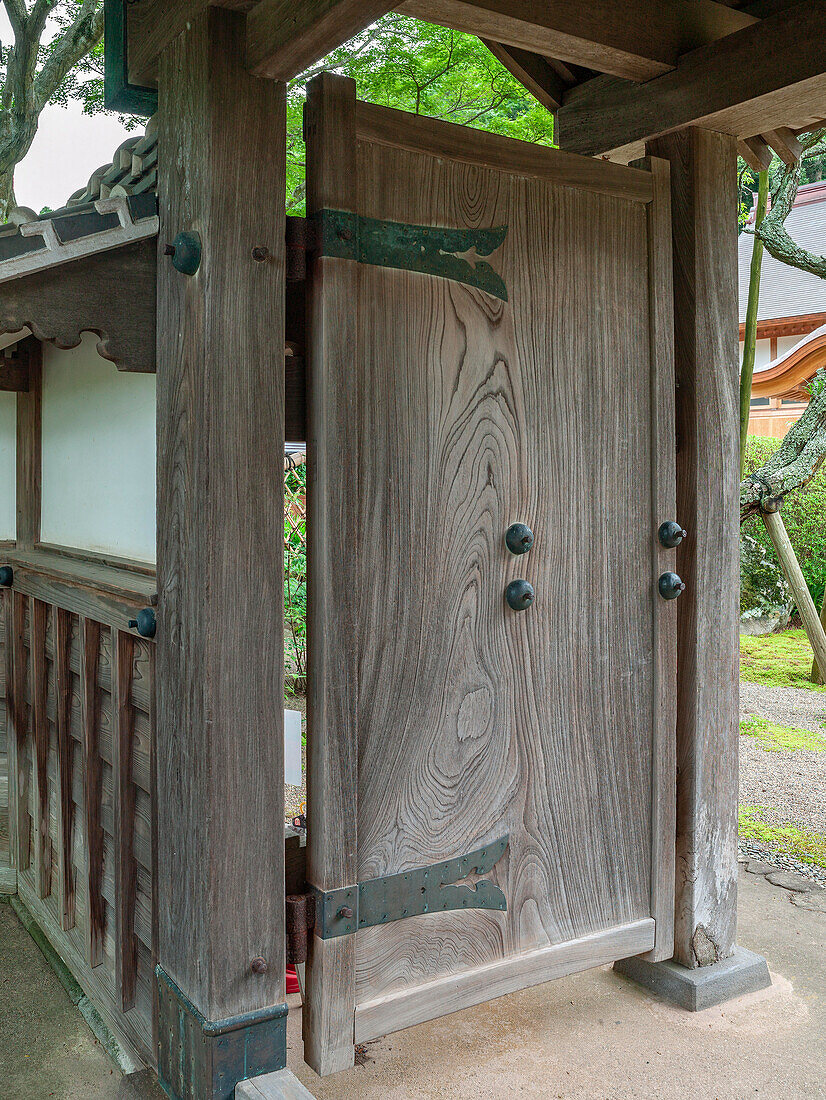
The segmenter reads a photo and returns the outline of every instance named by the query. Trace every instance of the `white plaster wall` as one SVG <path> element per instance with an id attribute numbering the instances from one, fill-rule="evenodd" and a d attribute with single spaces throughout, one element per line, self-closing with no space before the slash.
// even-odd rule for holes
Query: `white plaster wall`
<path id="1" fill-rule="evenodd" d="M 756 340 L 755 349 L 755 371 L 765 367 L 771 362 L 771 341 L 767 339 Z M 739 362 L 742 363 L 743 349 L 743 342 L 741 341 L 739 345 Z"/>
<path id="2" fill-rule="evenodd" d="M 15 539 L 16 533 L 16 393 L 0 392 L 0 540 Z"/>
<path id="3" fill-rule="evenodd" d="M 42 427 L 42 494 L 41 541 L 151 562 L 155 560 L 155 376 L 120 372 L 96 353 L 96 337 L 87 333 L 78 347 L 65 352 L 44 344 Z"/>
<path id="4" fill-rule="evenodd" d="M 778 349 L 777 353 L 779 357 L 789 352 L 799 343 L 806 338 L 802 335 L 797 335 L 786 337 L 779 337 L 777 343 Z"/>

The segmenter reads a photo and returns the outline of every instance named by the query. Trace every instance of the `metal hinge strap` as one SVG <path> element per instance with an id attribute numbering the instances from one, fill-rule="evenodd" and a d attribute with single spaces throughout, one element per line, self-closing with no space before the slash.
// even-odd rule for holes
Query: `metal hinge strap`
<path id="1" fill-rule="evenodd" d="M 506 835 L 463 857 L 381 878 L 370 879 L 348 887 L 327 891 L 311 887 L 316 899 L 314 933 L 325 940 L 353 933 L 359 929 L 383 924 L 427 913 L 463 909 L 507 910 L 506 898 L 499 888 L 485 879 L 468 885 L 452 885 L 472 874 L 485 874 L 490 872 L 505 852 L 510 838 Z"/>
<path id="2" fill-rule="evenodd" d="M 507 288 L 502 278 L 487 261 L 480 258 L 489 256 L 503 244 L 508 232 L 507 226 L 478 229 L 469 228 L 461 229 L 408 224 L 358 215 L 352 212 L 324 208 L 309 219 L 287 218 L 288 278 L 303 278 L 302 253 L 313 251 L 320 255 L 349 259 L 365 264 L 429 274 L 475 287 L 502 301 L 508 301 Z"/>

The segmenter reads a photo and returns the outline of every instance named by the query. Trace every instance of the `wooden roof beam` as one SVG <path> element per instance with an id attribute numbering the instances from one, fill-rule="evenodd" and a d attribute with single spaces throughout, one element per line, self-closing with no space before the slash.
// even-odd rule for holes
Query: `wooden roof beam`
<path id="1" fill-rule="evenodd" d="M 247 15 L 247 68 L 256 76 L 288 80 L 364 29 L 393 8 L 392 0 L 260 0 Z"/>
<path id="2" fill-rule="evenodd" d="M 574 83 L 564 81 L 555 68 L 541 55 L 482 38 L 485 46 L 510 73 L 519 82 L 548 110 L 555 114 L 562 102 L 563 94 Z"/>
<path id="3" fill-rule="evenodd" d="M 562 0 L 406 0 L 396 9 L 400 13 L 524 50 L 637 81 L 646 81 L 673 68 L 681 54 L 756 22 L 755 17 L 712 0 L 630 0 L 592 0 L 580 4 Z"/>
<path id="4" fill-rule="evenodd" d="M 740 137 L 766 133 L 782 125 L 794 129 L 814 117 L 826 117 L 826 61 L 823 50 L 823 37 L 826 32 L 826 1 L 805 0 L 680 58 L 678 68 L 643 85 L 601 76 L 568 92 L 558 114 L 561 145 L 567 150 L 586 155 L 610 154 L 619 160 L 635 159 L 649 139 L 694 124 Z"/>
<path id="5" fill-rule="evenodd" d="M 772 159 L 772 150 L 760 136 L 739 140 L 737 146 L 739 154 L 749 167 L 756 172 L 768 170 Z"/>
<path id="6" fill-rule="evenodd" d="M 803 151 L 803 147 L 791 130 L 786 127 L 779 127 L 761 135 L 763 139 L 786 165 L 793 166 L 797 161 Z"/>

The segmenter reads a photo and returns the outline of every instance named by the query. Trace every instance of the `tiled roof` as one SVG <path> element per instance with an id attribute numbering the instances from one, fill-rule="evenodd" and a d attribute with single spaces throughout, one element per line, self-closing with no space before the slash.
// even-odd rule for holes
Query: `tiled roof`
<path id="1" fill-rule="evenodd" d="M 95 170 L 85 187 L 75 192 L 62 208 L 41 216 L 26 208 L 16 209 L 9 222 L 0 226 L 0 282 L 140 239 L 157 234 L 157 123 L 155 118 L 149 120 L 145 133 L 128 138 L 117 150 L 111 163 Z"/>
<path id="2" fill-rule="evenodd" d="M 764 251 L 762 263 L 758 320 L 766 320 L 826 312 L 826 280 L 780 262 Z M 819 255 L 826 253 L 826 187 L 822 182 L 801 187 L 795 205 L 787 219 L 785 225 L 792 239 L 803 248 Z M 745 320 L 754 235 L 741 232 L 739 239 L 739 317 L 741 323 Z"/>

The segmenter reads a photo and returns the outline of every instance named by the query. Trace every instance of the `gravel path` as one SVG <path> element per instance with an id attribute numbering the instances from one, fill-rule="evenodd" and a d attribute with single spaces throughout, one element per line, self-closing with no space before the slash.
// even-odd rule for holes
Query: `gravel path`
<path id="1" fill-rule="evenodd" d="M 796 824 L 826 835 L 826 753 L 805 750 L 789 751 L 765 751 L 754 737 L 740 736 L 740 803 L 771 807 L 770 819 L 778 823 L 783 821 Z M 773 687 L 741 682 L 741 719 L 755 715 L 782 725 L 824 733 L 826 722 L 826 694 L 810 692 L 805 689 Z"/>
<path id="2" fill-rule="evenodd" d="M 801 688 L 785 687 L 772 687 L 741 680 L 740 687 L 740 706 L 741 718 L 756 715 L 778 724 L 826 734 L 826 694 Z"/>

